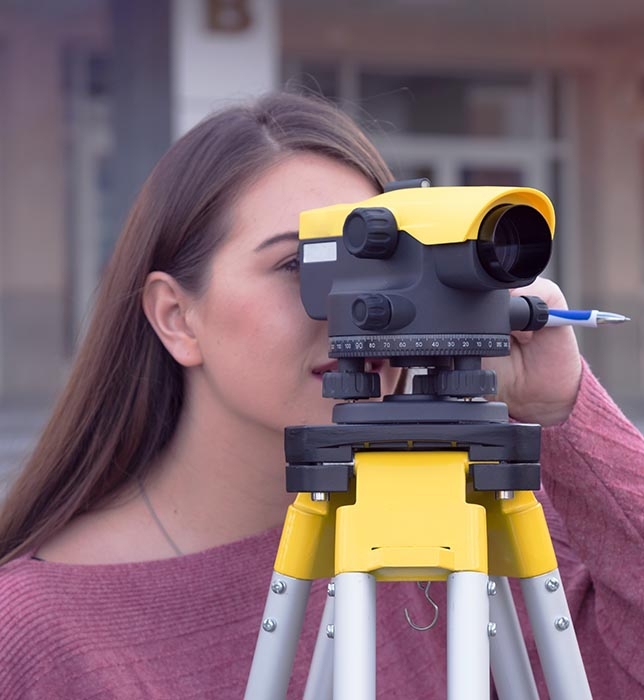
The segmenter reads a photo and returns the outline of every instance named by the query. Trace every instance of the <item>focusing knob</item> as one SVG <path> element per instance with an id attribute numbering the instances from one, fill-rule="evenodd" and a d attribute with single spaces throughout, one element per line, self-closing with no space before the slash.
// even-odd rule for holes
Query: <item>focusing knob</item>
<path id="1" fill-rule="evenodd" d="M 384 330 L 390 324 L 392 313 L 390 301 L 386 296 L 377 293 L 362 295 L 356 298 L 352 305 L 352 316 L 353 320 L 358 327 L 365 330 Z"/>
<path id="2" fill-rule="evenodd" d="M 527 330 L 539 330 L 547 324 L 549 317 L 549 308 L 545 301 L 538 297 L 532 296 L 525 296 L 524 298 L 529 305 L 531 313 L 530 322 L 526 329 Z"/>
<path id="3" fill-rule="evenodd" d="M 323 376 L 323 397 L 327 398 L 344 399 L 348 400 L 353 399 L 366 399 L 379 397 L 381 392 L 380 387 L 380 377 L 378 373 L 360 372 L 341 372 L 326 372 Z"/>
<path id="4" fill-rule="evenodd" d="M 413 379 L 414 393 L 456 397 L 476 397 L 497 394 L 496 373 L 492 370 L 444 370 L 432 374 L 415 376 Z"/>
<path id="5" fill-rule="evenodd" d="M 549 317 L 549 308 L 545 301 L 538 297 L 534 296 L 515 296 L 510 298 L 510 326 L 512 330 L 539 330 L 547 324 Z"/>
<path id="6" fill-rule="evenodd" d="M 397 246 L 399 233 L 396 219 L 389 209 L 382 207 L 372 207 L 370 208 L 356 208 L 346 218 L 343 229 L 343 237 L 346 248 L 354 257 L 363 258 L 387 259 L 393 254 Z"/>

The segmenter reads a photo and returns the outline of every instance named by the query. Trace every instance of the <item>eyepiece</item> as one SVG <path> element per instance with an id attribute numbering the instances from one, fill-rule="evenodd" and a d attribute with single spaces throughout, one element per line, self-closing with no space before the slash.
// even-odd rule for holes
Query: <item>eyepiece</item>
<path id="1" fill-rule="evenodd" d="M 486 272 L 495 279 L 501 282 L 515 282 L 533 279 L 544 270 L 550 258 L 552 243 L 552 235 L 547 221 L 539 211 L 527 205 L 501 205 L 491 210 L 482 221 L 478 234 L 477 249 L 479 259 Z"/>

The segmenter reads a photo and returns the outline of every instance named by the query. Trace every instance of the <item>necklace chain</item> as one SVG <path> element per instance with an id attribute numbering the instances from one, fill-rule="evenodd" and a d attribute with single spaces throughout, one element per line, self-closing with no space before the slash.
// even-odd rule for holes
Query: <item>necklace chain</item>
<path id="1" fill-rule="evenodd" d="M 161 520 L 157 514 L 152 504 L 144 487 L 143 481 L 139 477 L 138 481 L 140 494 L 145 505 L 150 515 L 156 524 L 158 529 L 177 556 L 181 556 L 184 554 L 176 544 L 164 526 Z"/>

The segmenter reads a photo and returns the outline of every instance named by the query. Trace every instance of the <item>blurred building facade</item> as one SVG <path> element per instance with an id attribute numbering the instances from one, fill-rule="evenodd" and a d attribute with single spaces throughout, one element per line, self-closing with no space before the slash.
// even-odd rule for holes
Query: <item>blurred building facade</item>
<path id="1" fill-rule="evenodd" d="M 511 3 L 506 0 L 356 0 L 352 2 L 308 0 L 56 0 L 0 0 L 0 402 L 47 402 L 60 390 L 91 305 L 93 294 L 129 206 L 151 167 L 172 141 L 218 105 L 294 82 L 330 96 L 366 126 L 399 178 L 427 174 L 435 185 L 504 184 L 538 187 L 550 195 L 558 212 L 556 248 L 549 272 L 563 287 L 572 305 L 617 311 L 633 318 L 627 325 L 579 334 L 583 349 L 597 375 L 626 408 L 644 406 L 644 44 L 644 7 L 640 0 L 615 0 L 609 4 L 578 0 Z"/>

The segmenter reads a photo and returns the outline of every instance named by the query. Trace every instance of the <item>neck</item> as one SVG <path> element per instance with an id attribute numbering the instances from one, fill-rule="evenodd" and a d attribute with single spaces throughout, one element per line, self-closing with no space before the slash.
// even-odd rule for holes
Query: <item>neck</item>
<path id="1" fill-rule="evenodd" d="M 287 507 L 295 496 L 285 492 L 283 435 L 275 431 L 245 424 L 241 431 L 231 424 L 223 425 L 216 421 L 206 426 L 189 412 L 185 412 L 173 439 L 156 464 L 146 484 L 147 492 L 165 526 L 184 553 L 198 551 L 249 536 L 282 524 Z"/>

